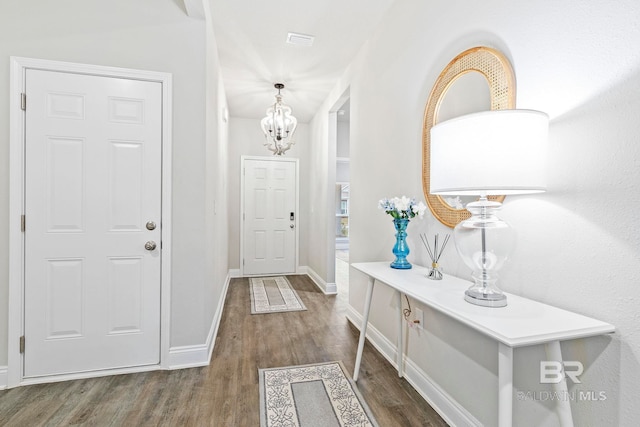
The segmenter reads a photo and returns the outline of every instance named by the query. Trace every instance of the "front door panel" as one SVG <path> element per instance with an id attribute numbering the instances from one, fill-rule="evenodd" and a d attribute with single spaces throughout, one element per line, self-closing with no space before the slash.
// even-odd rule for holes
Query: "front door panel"
<path id="1" fill-rule="evenodd" d="M 296 162 L 287 161 L 246 159 L 244 165 L 244 243 L 244 264 L 243 273 L 247 275 L 295 273 L 296 267 L 296 184 Z"/>

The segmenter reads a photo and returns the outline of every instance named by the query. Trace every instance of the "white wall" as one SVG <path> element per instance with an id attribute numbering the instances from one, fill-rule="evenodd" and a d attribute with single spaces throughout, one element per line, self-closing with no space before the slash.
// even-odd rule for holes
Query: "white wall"
<path id="1" fill-rule="evenodd" d="M 337 126 L 337 138 L 336 157 L 349 158 L 350 134 L 350 124 L 348 120 L 341 120 L 339 115 L 338 117 Z"/>
<path id="2" fill-rule="evenodd" d="M 206 31 L 206 126 L 205 203 L 206 229 L 205 240 L 207 247 L 205 260 L 206 278 L 204 299 L 200 302 L 205 305 L 205 326 L 210 327 L 216 316 L 220 316 L 224 300 L 224 286 L 227 281 L 229 260 L 227 248 L 229 238 L 228 198 L 227 178 L 228 174 L 228 107 L 220 69 L 217 47 L 209 4 L 205 2 L 204 6 L 207 26 Z"/>
<path id="3" fill-rule="evenodd" d="M 338 120 L 337 123 L 336 157 L 340 158 L 336 165 L 336 182 L 341 183 L 349 183 L 349 160 L 350 126 L 349 121 Z"/>
<path id="4" fill-rule="evenodd" d="M 336 182 L 341 183 L 348 183 L 349 181 L 349 162 L 342 161 L 338 161 L 336 165 Z"/>
<path id="5" fill-rule="evenodd" d="M 501 215 L 519 231 L 519 245 L 502 277 L 502 289 L 609 322 L 618 328 L 614 335 L 562 343 L 565 359 L 582 361 L 587 369 L 573 390 L 605 392 L 606 401 L 572 402 L 575 425 L 635 425 L 640 417 L 640 407 L 636 404 L 640 370 L 640 335 L 638 285 L 640 277 L 640 231 L 636 219 L 640 201 L 640 120 L 640 50 L 631 48 L 640 41 L 640 5 L 634 0 L 618 1 L 615 6 L 570 0 L 564 1 L 511 2 L 506 0 L 433 2 L 405 0 L 396 2 L 376 34 L 366 44 L 310 124 L 312 149 L 310 173 L 316 178 L 327 172 L 322 150 L 328 150 L 328 112 L 347 87 L 351 97 L 351 261 L 392 260 L 393 230 L 390 218 L 375 208 L 379 198 L 405 194 L 422 199 L 421 166 L 421 130 L 425 103 L 438 74 L 448 62 L 465 49 L 482 44 L 500 49 L 510 58 L 517 78 L 517 107 L 543 110 L 551 115 L 548 193 L 507 198 Z M 497 346 L 467 328 L 428 309 L 425 314 L 428 333 L 409 332 L 408 356 L 485 426 L 497 424 Z M 515 350 L 515 391 L 550 391 L 539 383 L 539 361 L 547 359 L 541 346 Z M 514 400 L 515 426 L 558 426 L 551 402 Z M 370 321 L 390 342 L 395 342 L 393 295 L 381 285 L 376 290 Z M 418 239 L 419 232 L 446 233 L 451 231 L 430 217 L 409 224 L 410 261 L 425 265 L 428 258 Z M 465 277 L 470 273 L 450 246 L 441 259 L 445 273 Z M 366 280 L 353 270 L 350 285 L 350 303 L 361 312 Z M 321 177 L 311 184 L 312 205 L 327 198 Z M 323 265 L 326 261 L 322 253 L 309 252 L 309 266 Z M 310 241 L 322 244 L 322 232 L 311 230 Z"/>
<path id="6" fill-rule="evenodd" d="M 240 269 L 240 264 L 241 176 L 241 159 L 242 155 L 273 157 L 272 153 L 263 146 L 265 139 L 260 127 L 260 119 L 231 117 L 229 123 L 228 187 L 229 197 L 228 211 L 229 223 L 229 238 L 228 245 L 229 269 Z M 299 266 L 307 266 L 307 258 L 309 242 L 309 229 L 315 226 L 309 222 L 309 194 L 308 190 L 311 177 L 309 173 L 309 156 L 310 146 L 308 125 L 304 123 L 299 123 L 295 133 L 296 144 L 282 156 L 289 158 L 299 158 L 300 194 L 299 202 L 300 210 L 298 214 L 299 250 Z M 295 106 L 291 108 L 295 117 Z"/>
<path id="7" fill-rule="evenodd" d="M 203 233 L 215 238 L 226 248 L 224 217 L 211 217 L 212 205 L 209 193 L 213 188 L 226 211 L 224 191 L 218 184 L 224 174 L 225 155 L 223 146 L 215 147 L 215 137 L 224 138 L 224 131 L 215 125 L 205 126 L 206 95 L 213 99 L 208 116 L 223 103 L 224 93 L 216 83 L 219 79 L 214 53 L 214 39 L 206 42 L 205 21 L 187 17 L 181 1 L 167 0 L 116 0 L 108 2 L 26 0 L 18 2 L 3 2 L 0 20 L 0 99 L 7 100 L 9 96 L 9 55 L 167 72 L 173 74 L 173 241 L 171 331 L 171 347 L 204 344 L 209 331 L 212 317 L 211 306 L 215 307 L 222 274 L 211 270 L 212 244 L 203 238 Z M 8 174 L 9 102 L 1 102 L 0 107 L 0 219 L 0 250 L 0 365 L 6 365 L 7 357 L 8 223 Z M 223 257 L 215 269 L 220 270 L 226 262 Z M 207 180 L 216 179 L 218 183 L 208 185 Z M 208 62 L 210 73 L 204 73 Z M 206 173 L 209 165 L 213 174 Z"/>
<path id="8" fill-rule="evenodd" d="M 309 124 L 310 132 L 309 174 L 313 177 L 308 188 L 309 194 L 309 215 L 310 223 L 314 225 L 309 228 L 309 241 L 313 244 L 314 250 L 308 253 L 308 266 L 319 275 L 321 279 L 327 283 L 333 283 L 335 279 L 335 261 L 330 261 L 328 248 L 335 245 L 334 231 L 335 227 L 335 210 L 334 203 L 335 175 L 336 163 L 335 159 L 336 145 L 335 138 L 329 138 L 329 107 L 320 111 Z M 332 122 L 335 127 L 335 114 L 332 114 Z"/>

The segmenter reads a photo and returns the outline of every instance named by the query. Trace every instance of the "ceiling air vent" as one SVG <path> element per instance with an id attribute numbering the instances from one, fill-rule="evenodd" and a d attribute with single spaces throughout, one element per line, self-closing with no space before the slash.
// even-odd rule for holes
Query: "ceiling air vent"
<path id="1" fill-rule="evenodd" d="M 296 45 L 301 46 L 312 46 L 315 37 L 314 36 L 297 33 L 289 32 L 287 36 L 287 43 Z"/>

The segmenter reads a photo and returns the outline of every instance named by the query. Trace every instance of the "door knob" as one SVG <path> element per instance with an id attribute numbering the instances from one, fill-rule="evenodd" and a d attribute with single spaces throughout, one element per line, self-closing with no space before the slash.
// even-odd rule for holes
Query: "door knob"
<path id="1" fill-rule="evenodd" d="M 155 250 L 157 246 L 155 242 L 153 241 L 147 241 L 145 244 L 145 249 L 149 251 L 151 251 Z"/>
<path id="2" fill-rule="evenodd" d="M 290 224 L 290 228 L 293 229 L 295 227 L 294 224 Z"/>
<path id="3" fill-rule="evenodd" d="M 155 222 L 151 221 L 148 221 L 146 224 L 146 228 L 149 230 L 153 230 L 157 227 L 156 226 Z"/>

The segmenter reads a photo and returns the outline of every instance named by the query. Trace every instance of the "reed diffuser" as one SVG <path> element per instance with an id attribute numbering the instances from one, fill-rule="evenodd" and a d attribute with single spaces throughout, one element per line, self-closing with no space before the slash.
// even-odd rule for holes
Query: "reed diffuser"
<path id="1" fill-rule="evenodd" d="M 444 239 L 441 243 L 439 248 L 439 235 L 437 234 L 435 235 L 433 249 L 430 247 L 428 240 L 427 235 L 423 233 L 420 236 L 423 243 L 430 257 L 432 262 L 431 267 L 428 272 L 427 277 L 432 280 L 440 280 L 443 278 L 443 274 L 438 262 L 449 240 L 450 236 L 451 235 L 447 234 Z"/>

